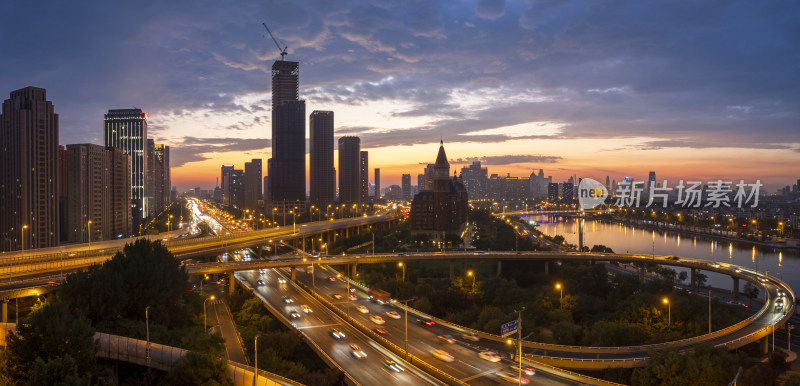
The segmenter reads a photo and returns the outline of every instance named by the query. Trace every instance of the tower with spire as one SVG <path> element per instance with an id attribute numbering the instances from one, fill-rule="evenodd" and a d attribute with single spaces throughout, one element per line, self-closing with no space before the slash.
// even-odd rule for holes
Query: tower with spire
<path id="1" fill-rule="evenodd" d="M 454 175 L 451 177 L 449 173 L 450 167 L 442 141 L 440 141 L 440 146 L 435 163 L 432 165 L 433 169 L 432 183 L 429 188 L 421 191 L 414 197 L 411 207 L 411 227 L 413 233 L 429 233 L 440 237 L 442 232 L 456 234 L 460 232 L 467 220 L 468 208 L 468 195 L 461 178 Z"/>

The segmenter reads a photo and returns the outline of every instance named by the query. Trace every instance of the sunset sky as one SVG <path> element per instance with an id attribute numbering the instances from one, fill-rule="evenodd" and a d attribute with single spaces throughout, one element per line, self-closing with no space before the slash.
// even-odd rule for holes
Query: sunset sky
<path id="1" fill-rule="evenodd" d="M 478 158 L 494 174 L 526 177 L 540 168 L 560 182 L 575 174 L 600 180 L 628 176 L 645 178 L 652 169 L 660 179 L 761 179 L 770 191 L 800 179 L 800 2 L 708 1 L 459 1 L 204 1 L 70 2 L 66 1 L 0 2 L 0 97 L 25 86 L 45 87 L 60 117 L 60 143 L 102 143 L 103 114 L 109 109 L 140 107 L 149 115 L 150 138 L 171 146 L 172 180 L 178 189 L 213 188 L 222 164 L 241 166 L 251 158 L 270 158 L 270 67 L 280 54 L 260 23 L 266 22 L 277 38 L 289 47 L 287 59 L 300 62 L 300 95 L 308 110 L 334 110 L 336 136 L 357 135 L 370 155 L 370 168 L 382 168 L 382 187 L 400 182 L 400 173 L 411 173 L 413 184 L 425 165 L 435 159 L 440 139 L 444 141 L 452 166 L 463 167 Z"/>

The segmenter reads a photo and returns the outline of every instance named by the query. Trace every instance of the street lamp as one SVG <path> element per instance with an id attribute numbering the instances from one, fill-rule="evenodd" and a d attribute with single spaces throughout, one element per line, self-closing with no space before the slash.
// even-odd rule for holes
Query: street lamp
<path id="1" fill-rule="evenodd" d="M 405 279 L 405 264 L 404 266 L 403 262 L 399 262 L 398 265 L 398 266 L 402 268 L 402 280 L 404 283 Z"/>
<path id="2" fill-rule="evenodd" d="M 168 218 L 168 232 L 172 231 L 171 230 L 171 220 L 173 217 L 173 216 L 171 213 Z"/>
<path id="3" fill-rule="evenodd" d="M 24 256 L 25 245 L 24 240 L 24 233 L 27 228 L 28 230 L 28 225 L 23 225 L 21 229 L 21 248 L 23 256 Z"/>
<path id="4" fill-rule="evenodd" d="M 88 222 L 88 243 L 90 247 L 91 245 L 91 226 L 92 222 L 90 219 Z"/>
<path id="5" fill-rule="evenodd" d="M 293 217 L 293 233 L 296 233 L 296 214 L 297 208 L 296 205 L 292 211 Z"/>
<path id="6" fill-rule="evenodd" d="M 416 299 L 416 297 L 408 299 L 399 301 L 404 304 L 405 316 L 405 360 L 408 361 L 408 302 Z"/>
<path id="7" fill-rule="evenodd" d="M 671 325 L 671 305 L 668 299 L 667 298 L 663 298 L 665 299 L 662 299 L 664 304 L 668 305 L 668 325 Z"/>
<path id="8" fill-rule="evenodd" d="M 469 276 L 472 277 L 473 281 L 472 282 L 472 288 L 474 291 L 475 283 L 475 276 L 472 270 L 471 270 L 467 272 L 468 277 Z"/>
<path id="9" fill-rule="evenodd" d="M 214 300 L 215 298 L 213 295 L 208 298 L 204 300 L 203 304 L 204 314 L 204 330 L 207 334 L 207 321 L 206 304 L 208 300 Z"/>
<path id="10" fill-rule="evenodd" d="M 560 309 L 563 309 L 563 288 L 561 284 L 559 283 L 556 284 L 556 289 L 559 289 L 560 291 Z"/>
<path id="11" fill-rule="evenodd" d="M 515 252 L 518 251 L 518 226 L 516 225 L 514 226 L 515 232 Z"/>
<path id="12" fill-rule="evenodd" d="M 150 306 L 147 306 L 145 312 L 146 310 L 146 362 L 148 367 L 150 366 L 151 354 L 150 356 L 151 348 L 149 336 L 149 312 Z"/>
<path id="13" fill-rule="evenodd" d="M 254 363 L 254 375 L 253 386 L 256 386 L 257 384 L 258 373 L 257 360 L 258 353 L 257 348 L 257 342 L 261 335 L 257 333 L 254 339 L 254 354 L 255 358 Z"/>
<path id="14" fill-rule="evenodd" d="M 271 221 L 274 227 L 275 224 L 275 218 L 274 220 L 275 213 L 277 210 L 277 208 L 273 207 L 272 214 L 272 219 Z"/>

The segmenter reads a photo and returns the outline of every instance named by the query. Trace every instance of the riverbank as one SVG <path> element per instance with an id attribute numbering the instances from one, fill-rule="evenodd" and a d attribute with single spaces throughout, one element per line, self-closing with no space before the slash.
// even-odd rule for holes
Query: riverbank
<path id="1" fill-rule="evenodd" d="M 651 221 L 612 218 L 611 222 L 618 223 L 628 226 L 636 226 L 647 229 L 662 231 L 670 231 L 682 235 L 700 236 L 719 241 L 727 241 L 770 248 L 797 250 L 800 249 L 800 245 L 797 244 L 797 240 L 785 239 L 782 241 L 776 241 L 768 242 L 753 240 L 732 235 L 729 231 L 715 231 L 697 227 L 676 226 L 673 224 L 659 223 L 655 223 Z"/>

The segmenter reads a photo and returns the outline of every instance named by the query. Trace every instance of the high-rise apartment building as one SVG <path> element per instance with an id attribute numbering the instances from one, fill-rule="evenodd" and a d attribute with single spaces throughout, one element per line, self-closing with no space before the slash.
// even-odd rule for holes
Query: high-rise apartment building
<path id="1" fill-rule="evenodd" d="M 402 194 L 403 200 L 410 201 L 411 199 L 411 175 L 409 174 L 402 174 L 401 178 L 401 182 Z"/>
<path id="2" fill-rule="evenodd" d="M 133 229 L 138 230 L 144 219 L 152 215 L 152 210 L 148 205 L 146 194 L 148 189 L 146 185 L 148 165 L 147 126 L 147 115 L 140 109 L 118 109 L 109 111 L 104 117 L 104 146 L 120 148 L 123 152 L 131 157 L 131 204 Z"/>
<path id="3" fill-rule="evenodd" d="M 425 179 L 425 175 L 423 174 L 418 174 L 417 177 L 417 184 L 416 193 L 418 193 L 423 190 L 424 190 Z"/>
<path id="4" fill-rule="evenodd" d="M 381 195 L 380 188 L 381 190 L 380 177 L 380 168 L 375 168 L 374 171 L 375 186 L 374 191 L 374 198 L 376 201 L 380 199 L 381 199 Z"/>
<path id="5" fill-rule="evenodd" d="M 338 146 L 339 152 L 338 159 L 339 163 L 338 167 L 339 177 L 339 203 L 359 203 L 361 182 L 360 175 L 360 140 L 358 137 L 346 136 L 338 139 Z"/>
<path id="6" fill-rule="evenodd" d="M 58 195 L 59 221 L 59 242 L 62 243 L 67 241 L 67 232 L 68 226 L 67 222 L 68 218 L 67 209 L 67 151 L 65 145 L 59 145 L 58 150 L 58 189 L 57 187 Z"/>
<path id="7" fill-rule="evenodd" d="M 566 182 L 562 184 L 562 194 L 561 198 L 563 202 L 567 203 L 571 203 L 573 202 L 574 192 L 574 183 L 572 182 Z"/>
<path id="8" fill-rule="evenodd" d="M 469 167 L 463 167 L 461 170 L 461 176 L 464 184 L 469 194 L 470 198 L 474 199 L 487 198 L 488 171 L 486 167 L 481 167 L 481 161 L 474 161 Z"/>
<path id="9" fill-rule="evenodd" d="M 360 195 L 360 203 L 369 203 L 369 194 L 368 159 L 368 151 L 360 151 L 359 164 L 360 185 L 359 189 Z"/>
<path id="10" fill-rule="evenodd" d="M 221 200 L 220 200 L 223 205 L 231 205 L 231 174 L 234 169 L 234 165 L 221 165 L 221 177 L 220 175 L 221 182 L 221 188 L 220 186 L 221 194 Z"/>
<path id="11" fill-rule="evenodd" d="M 0 250 L 5 251 L 11 250 L 49 247 L 57 245 L 60 238 L 58 198 L 58 164 L 59 122 L 52 103 L 46 99 L 46 89 L 33 87 L 28 87 L 10 92 L 10 98 L 3 102 L 0 118 L 0 179 Z"/>
<path id="12" fill-rule="evenodd" d="M 336 195 L 336 170 L 334 166 L 334 113 L 330 111 L 313 111 L 309 118 L 310 136 L 309 141 L 310 163 L 310 203 L 320 208 L 324 208 L 335 201 Z"/>
<path id="13" fill-rule="evenodd" d="M 243 205 L 245 209 L 256 210 L 259 208 L 258 200 L 262 200 L 262 159 L 252 159 L 251 162 L 246 162 L 244 168 L 244 182 L 243 186 L 244 190 Z"/>
<path id="14" fill-rule="evenodd" d="M 305 101 L 299 100 L 299 66 L 298 62 L 280 60 L 273 63 L 272 70 L 272 157 L 268 162 L 268 176 L 270 180 L 270 198 L 273 205 L 283 212 L 294 206 L 303 205 L 306 199 L 305 180 Z"/>
<path id="15" fill-rule="evenodd" d="M 230 173 L 230 205 L 240 208 L 244 208 L 244 179 L 245 177 L 243 169 L 233 169 Z"/>
<path id="16" fill-rule="evenodd" d="M 548 183 L 547 198 L 550 203 L 554 203 L 558 202 L 559 198 L 559 188 L 558 183 L 554 183 L 550 182 L 552 183 Z"/>
<path id="17" fill-rule="evenodd" d="M 153 151 L 153 190 L 154 212 L 159 213 L 165 209 L 171 201 L 171 177 L 169 159 L 170 147 L 163 144 L 154 144 Z"/>
<path id="18" fill-rule="evenodd" d="M 72 144 L 67 146 L 68 183 L 67 190 L 67 240 L 71 242 L 85 242 L 107 240 L 131 235 L 132 229 L 130 202 L 130 156 L 126 155 L 122 149 L 91 144 Z"/>

